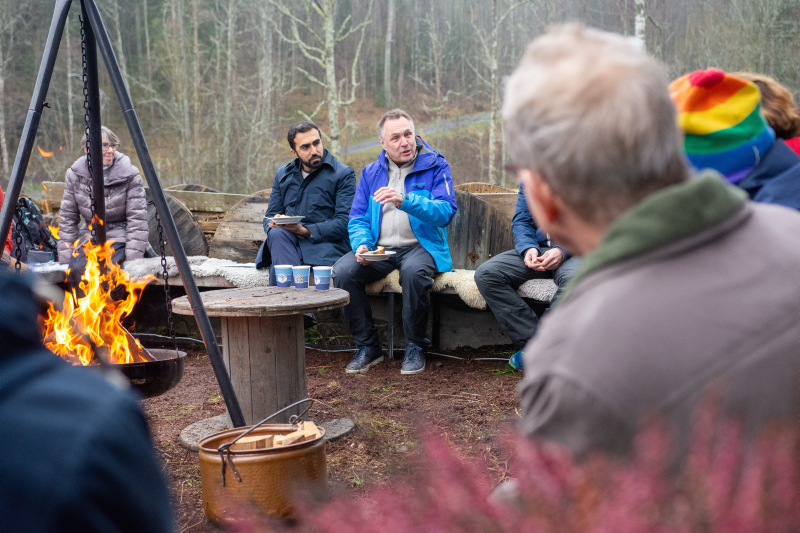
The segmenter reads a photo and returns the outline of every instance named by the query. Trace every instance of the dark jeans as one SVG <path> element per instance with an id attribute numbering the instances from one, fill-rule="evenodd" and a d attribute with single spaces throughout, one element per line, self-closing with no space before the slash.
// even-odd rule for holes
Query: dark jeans
<path id="1" fill-rule="evenodd" d="M 479 290 L 498 321 L 514 344 L 520 349 L 524 348 L 529 339 L 535 335 L 539 319 L 535 313 L 516 292 L 520 285 L 532 279 L 553 279 L 559 287 L 550 305 L 559 298 L 566 283 L 575 273 L 580 265 L 580 257 L 571 257 L 554 270 L 541 272 L 527 267 L 522 257 L 514 249 L 498 255 L 481 265 L 475 272 L 475 281 Z M 544 248 L 540 251 L 544 253 L 548 249 Z"/>
<path id="2" fill-rule="evenodd" d="M 379 339 L 374 323 L 371 309 L 365 289 L 366 285 L 383 278 L 395 269 L 399 269 L 402 289 L 403 307 L 402 314 L 404 335 L 407 340 L 425 348 L 430 342 L 427 336 L 427 327 L 430 298 L 429 291 L 433 284 L 433 278 L 437 272 L 435 263 L 431 255 L 420 244 L 412 247 L 391 249 L 397 253 L 387 260 L 364 265 L 357 263 L 354 253 L 350 252 L 342 257 L 334 266 L 332 272 L 332 282 L 334 286 L 348 291 L 350 295 L 350 303 L 343 308 L 343 314 L 357 346 L 379 345 Z"/>
<path id="3" fill-rule="evenodd" d="M 298 266 L 303 264 L 301 251 L 299 246 L 298 237 L 294 234 L 283 228 L 271 228 L 267 236 L 267 246 L 270 252 L 272 259 L 272 263 L 270 266 L 269 285 L 273 286 L 277 285 L 274 265 L 289 265 Z"/>
<path id="4" fill-rule="evenodd" d="M 79 246 L 77 255 L 70 257 L 69 268 L 69 272 L 67 280 L 69 288 L 75 290 L 77 297 L 81 298 L 85 295 L 79 286 L 87 264 L 87 260 L 83 246 Z M 111 246 L 113 251 L 111 259 L 112 263 L 120 265 L 125 261 L 125 243 L 114 242 Z M 118 286 L 111 291 L 111 296 L 116 300 L 121 300 L 125 299 L 127 292 L 124 286 Z"/>

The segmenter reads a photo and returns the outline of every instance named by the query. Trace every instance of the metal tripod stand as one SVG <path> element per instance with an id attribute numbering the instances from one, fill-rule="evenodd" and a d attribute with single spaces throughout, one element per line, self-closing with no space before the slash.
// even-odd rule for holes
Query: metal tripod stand
<path id="1" fill-rule="evenodd" d="M 82 15 L 85 25 L 87 95 L 90 132 L 88 142 L 96 148 L 102 145 L 98 73 L 97 48 L 99 48 L 119 102 L 132 140 L 153 198 L 157 213 L 161 220 L 188 298 L 234 427 L 245 426 L 244 418 L 223 361 L 217 341 L 194 279 L 176 226 L 170 211 L 146 143 L 142 129 L 125 84 L 106 29 L 94 0 L 80 0 Z M 0 211 L 0 242 L 5 242 L 21 190 L 46 98 L 66 20 L 72 0 L 56 0 L 54 11 L 30 106 L 23 129 L 4 202 Z M 96 217 L 105 221 L 104 189 L 102 171 L 102 152 L 96 149 L 91 151 L 92 185 Z M 105 228 L 100 224 L 96 236 L 97 244 L 105 243 Z"/>

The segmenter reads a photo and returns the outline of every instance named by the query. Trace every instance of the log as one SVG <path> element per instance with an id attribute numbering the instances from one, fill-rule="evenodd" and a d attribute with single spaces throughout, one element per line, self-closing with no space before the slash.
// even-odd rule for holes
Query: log
<path id="1" fill-rule="evenodd" d="M 178 230 L 185 251 L 188 256 L 201 255 L 208 255 L 209 248 L 201 227 L 195 220 L 190 211 L 185 205 L 169 193 L 164 192 L 167 203 Z M 148 213 L 149 242 L 157 254 L 160 253 L 159 238 L 157 226 L 155 206 L 151 204 L 152 195 L 149 189 L 145 189 L 148 203 L 147 207 Z M 167 244 L 166 249 L 166 255 L 173 256 L 171 248 Z M 211 194 L 209 193 L 197 193 L 201 194 Z"/>
<path id="2" fill-rule="evenodd" d="M 474 270 L 490 258 L 498 254 L 514 248 L 514 241 L 509 217 L 495 205 L 475 195 L 459 190 L 455 190 L 458 207 L 458 211 L 448 227 L 448 234 L 447 239 L 453 263 L 453 268 Z"/>
<path id="3" fill-rule="evenodd" d="M 475 194 L 478 193 L 516 193 L 516 189 L 509 188 L 482 182 L 472 182 L 456 185 L 454 188 L 461 191 Z"/>
<path id="4" fill-rule="evenodd" d="M 267 189 L 250 195 L 241 200 L 228 211 L 216 230 L 209 252 L 209 257 L 225 259 L 243 263 L 249 263 L 254 261 L 259 248 L 266 237 L 263 227 L 263 218 L 267 210 L 271 189 Z"/>
<path id="5" fill-rule="evenodd" d="M 172 191 L 183 191 L 200 192 L 204 192 L 221 193 L 221 191 L 212 187 L 207 186 L 200 184 L 180 184 L 167 187 L 165 190 Z"/>

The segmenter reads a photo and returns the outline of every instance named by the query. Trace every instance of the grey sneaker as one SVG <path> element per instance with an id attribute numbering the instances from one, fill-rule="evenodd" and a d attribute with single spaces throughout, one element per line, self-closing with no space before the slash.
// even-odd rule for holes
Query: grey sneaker
<path id="1" fill-rule="evenodd" d="M 405 356 L 402 364 L 401 371 L 401 375 L 408 375 L 417 374 L 423 372 L 426 364 L 425 352 L 423 348 L 411 342 L 407 342 L 406 345 Z"/>
<path id="2" fill-rule="evenodd" d="M 366 373 L 371 368 L 384 360 L 382 350 L 380 346 L 362 346 L 357 349 L 352 360 L 347 366 L 345 370 L 347 374 Z"/>

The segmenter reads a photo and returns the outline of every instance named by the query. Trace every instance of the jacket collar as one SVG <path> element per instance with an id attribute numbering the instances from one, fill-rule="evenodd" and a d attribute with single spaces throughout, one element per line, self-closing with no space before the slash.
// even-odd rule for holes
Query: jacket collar
<path id="1" fill-rule="evenodd" d="M 744 190 L 752 191 L 761 187 L 768 181 L 800 163 L 796 155 L 785 143 L 782 139 L 776 139 L 770 150 L 765 154 L 763 158 L 747 176 L 736 184 Z"/>
<path id="2" fill-rule="evenodd" d="M 621 215 L 607 230 L 597 248 L 585 256 L 578 271 L 568 284 L 560 301 L 564 301 L 571 290 L 580 280 L 601 269 L 669 245 L 713 227 L 735 214 L 744 206 L 747 197 L 744 191 L 725 183 L 716 171 L 706 170 L 687 182 L 655 192 Z"/>
<path id="3" fill-rule="evenodd" d="M 108 177 L 105 181 L 105 185 L 113 185 L 127 180 L 131 177 L 139 173 L 137 169 L 133 166 L 129 157 L 122 153 L 117 152 Z M 84 179 L 91 179 L 88 172 L 88 167 L 86 161 L 86 156 L 84 155 L 75 162 L 71 168 L 74 173 Z"/>
<path id="4" fill-rule="evenodd" d="M 415 172 L 429 169 L 435 165 L 436 161 L 440 154 L 433 149 L 421 136 L 417 135 L 416 138 L 418 151 L 415 163 L 413 168 L 409 174 Z M 385 150 L 382 150 L 378 157 L 378 162 L 382 169 L 388 172 L 387 154 Z"/>

